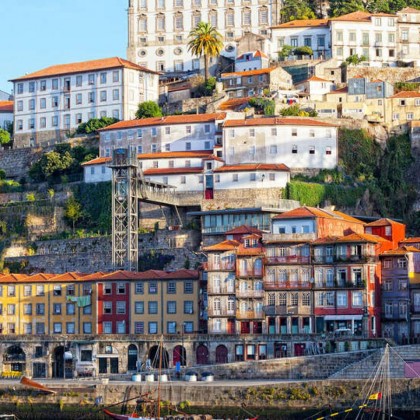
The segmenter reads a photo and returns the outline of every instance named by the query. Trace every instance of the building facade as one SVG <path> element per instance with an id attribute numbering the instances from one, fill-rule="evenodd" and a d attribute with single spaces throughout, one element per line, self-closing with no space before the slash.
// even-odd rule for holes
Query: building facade
<path id="1" fill-rule="evenodd" d="M 111 117 L 121 120 L 134 118 L 139 103 L 149 100 L 158 101 L 158 73 L 118 57 L 106 59 L 52 66 L 13 80 L 15 96 L 14 109 L 15 118 L 14 129 L 15 136 L 14 147 L 30 147 L 42 145 L 48 145 L 65 140 L 80 124 L 92 118 Z"/>
<path id="2" fill-rule="evenodd" d="M 128 42 L 127 55 L 128 59 L 139 64 L 160 72 L 185 72 L 198 71 L 204 68 L 203 58 L 192 56 L 187 47 L 189 33 L 200 22 L 208 22 L 220 32 L 223 38 L 224 46 L 222 55 L 233 59 L 238 55 L 235 40 L 250 32 L 267 37 L 270 26 L 277 23 L 281 3 L 276 0 L 251 0 L 243 3 L 238 0 L 228 0 L 224 1 L 216 0 L 160 0 L 156 2 L 149 0 L 128 0 Z"/>
<path id="3" fill-rule="evenodd" d="M 0 101 L 0 128 L 3 129 L 8 129 L 10 125 L 13 125 L 14 108 L 14 104 L 13 101 L 9 101 L 7 100 L 5 101 Z"/>

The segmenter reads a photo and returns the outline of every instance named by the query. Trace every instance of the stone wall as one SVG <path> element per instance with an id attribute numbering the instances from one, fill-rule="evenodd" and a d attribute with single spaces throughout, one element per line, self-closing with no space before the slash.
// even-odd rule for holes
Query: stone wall
<path id="1" fill-rule="evenodd" d="M 382 68 L 378 67 L 348 66 L 347 69 L 347 80 L 351 78 L 359 76 L 367 78 L 371 80 L 377 80 L 375 79 L 385 80 L 389 83 L 393 84 L 397 82 L 408 81 L 416 81 L 420 76 L 420 68 L 416 67 L 392 67 Z"/>
<path id="2" fill-rule="evenodd" d="M 39 159 L 42 153 L 42 148 L 31 148 L 26 148 L 14 149 L 0 150 L 0 168 L 6 171 L 6 178 L 13 178 L 18 180 L 23 177 L 27 176 L 27 172 L 29 168 L 33 163 Z"/>

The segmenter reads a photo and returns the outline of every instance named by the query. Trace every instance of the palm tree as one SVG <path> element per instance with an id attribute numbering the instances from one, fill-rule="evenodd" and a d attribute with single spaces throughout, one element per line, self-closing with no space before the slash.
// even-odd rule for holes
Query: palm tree
<path id="1" fill-rule="evenodd" d="M 208 23 L 203 22 L 199 22 L 195 28 L 191 30 L 189 34 L 188 51 L 191 51 L 195 55 L 200 57 L 204 55 L 205 67 L 205 80 L 207 81 L 209 77 L 209 58 L 218 56 L 220 53 L 223 47 L 222 35 L 212 26 Z"/>

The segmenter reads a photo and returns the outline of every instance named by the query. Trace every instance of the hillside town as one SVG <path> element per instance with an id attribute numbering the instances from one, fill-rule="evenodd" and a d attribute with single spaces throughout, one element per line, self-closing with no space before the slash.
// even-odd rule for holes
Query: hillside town
<path id="1" fill-rule="evenodd" d="M 0 373 L 2 380 L 26 375 L 39 379 L 125 378 L 159 362 L 166 369 L 215 368 L 228 364 L 368 351 L 391 347 L 420 345 L 420 62 L 420 9 L 409 6 L 392 12 L 357 10 L 337 15 L 329 14 L 328 2 L 317 2 L 317 16 L 285 19 L 286 6 L 274 0 L 244 1 L 190 0 L 128 0 L 127 57 L 108 57 L 52 65 L 11 79 L 11 93 L 0 91 L 0 231 L 1 253 L 0 296 Z M 216 53 L 194 49 L 201 30 L 211 34 Z M 410 368 L 420 374 L 419 363 Z"/>

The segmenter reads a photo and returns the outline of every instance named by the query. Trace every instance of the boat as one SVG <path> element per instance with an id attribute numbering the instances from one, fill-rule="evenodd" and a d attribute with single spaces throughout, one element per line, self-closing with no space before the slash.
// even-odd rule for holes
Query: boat
<path id="1" fill-rule="evenodd" d="M 37 382 L 25 376 L 22 376 L 20 382 L 22 385 L 37 389 L 38 390 L 48 393 L 52 394 L 56 394 L 56 391 L 53 390 L 40 383 Z"/>

